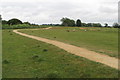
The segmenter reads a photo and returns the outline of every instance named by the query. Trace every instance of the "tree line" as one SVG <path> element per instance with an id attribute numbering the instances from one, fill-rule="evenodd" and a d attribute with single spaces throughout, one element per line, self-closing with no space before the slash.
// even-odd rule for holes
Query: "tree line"
<path id="1" fill-rule="evenodd" d="M 41 26 L 37 24 L 32 24 L 28 22 L 22 22 L 21 20 L 14 18 L 7 21 L 8 20 L 2 20 L 2 29 L 16 29 L 29 28 L 39 28 Z"/>
<path id="2" fill-rule="evenodd" d="M 72 19 L 66 18 L 62 18 L 61 20 L 62 24 L 60 25 L 65 26 L 70 26 L 75 27 L 73 26 L 79 27 L 111 27 L 109 26 L 108 25 L 107 23 L 103 24 L 105 25 L 103 26 L 99 23 L 82 23 L 80 19 L 77 19 L 77 21 L 75 21 Z M 117 23 L 115 23 L 111 26 L 115 28 L 120 28 L 120 25 Z"/>
<path id="3" fill-rule="evenodd" d="M 99 23 L 84 23 L 79 19 L 76 20 L 76 21 L 72 19 L 66 18 L 62 18 L 60 21 L 63 23 L 61 24 L 43 24 L 43 26 L 65 26 L 76 27 L 110 27 L 107 23 L 103 24 L 105 25 L 103 26 Z M 40 25 L 36 24 L 32 24 L 28 22 L 22 22 L 21 20 L 14 18 L 7 21 L 5 20 L 2 20 L 3 29 L 6 28 L 33 28 L 42 27 Z M 114 23 L 112 27 L 116 28 L 120 28 L 120 25 L 118 23 Z"/>
<path id="4" fill-rule="evenodd" d="M 5 24 L 12 25 L 24 24 L 33 25 L 38 25 L 36 24 L 32 24 L 28 22 L 23 22 L 20 20 L 16 18 L 14 18 L 7 21 L 5 20 L 2 20 L 2 24 L 5 25 Z"/>

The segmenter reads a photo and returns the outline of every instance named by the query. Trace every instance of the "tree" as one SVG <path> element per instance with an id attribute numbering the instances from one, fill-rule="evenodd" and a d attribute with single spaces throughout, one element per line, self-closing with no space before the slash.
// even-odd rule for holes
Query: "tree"
<path id="1" fill-rule="evenodd" d="M 10 19 L 7 23 L 7 24 L 12 25 L 22 24 L 22 21 L 18 20 L 20 19 L 12 18 L 14 19 Z"/>
<path id="2" fill-rule="evenodd" d="M 115 28 L 120 28 L 120 25 L 118 23 L 114 23 L 113 26 Z"/>
<path id="3" fill-rule="evenodd" d="M 30 23 L 29 22 L 25 22 L 22 24 L 26 24 L 30 25 Z"/>
<path id="4" fill-rule="evenodd" d="M 76 26 L 79 27 L 83 26 L 82 25 L 81 20 L 79 18 L 76 22 Z"/>
<path id="5" fill-rule="evenodd" d="M 103 26 L 99 23 L 93 23 L 93 25 L 92 23 L 93 27 L 101 27 Z"/>
<path id="6" fill-rule="evenodd" d="M 88 27 L 93 27 L 92 23 L 88 23 L 87 26 Z"/>
<path id="7" fill-rule="evenodd" d="M 106 26 L 104 27 L 108 27 L 108 24 L 107 23 L 103 24 Z"/>
<path id="8" fill-rule="evenodd" d="M 2 25 L 7 24 L 7 21 L 6 20 L 2 20 Z"/>
<path id="9" fill-rule="evenodd" d="M 82 26 L 87 27 L 87 24 L 86 23 L 82 23 Z"/>
<path id="10" fill-rule="evenodd" d="M 71 19 L 67 18 L 63 18 L 61 19 L 62 25 L 63 26 L 75 26 L 75 21 Z"/>

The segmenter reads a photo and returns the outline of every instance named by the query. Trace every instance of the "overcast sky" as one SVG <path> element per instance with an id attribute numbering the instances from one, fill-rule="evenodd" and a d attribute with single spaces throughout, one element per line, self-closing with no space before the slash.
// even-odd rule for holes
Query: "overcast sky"
<path id="1" fill-rule="evenodd" d="M 60 20 L 61 18 L 66 17 L 76 20 L 79 19 L 81 19 L 83 23 L 84 22 L 88 23 L 91 22 L 97 22 L 102 24 L 107 23 L 109 23 L 111 25 L 115 22 L 119 21 L 118 20 L 118 1 L 120 0 L 0 0 L 0 9 L 2 9 L 2 11 L 0 13 L 1 14 L 3 19 L 8 20 L 12 18 L 17 18 L 23 21 L 27 21 L 33 23 L 41 24 L 46 23 L 61 23 Z"/>

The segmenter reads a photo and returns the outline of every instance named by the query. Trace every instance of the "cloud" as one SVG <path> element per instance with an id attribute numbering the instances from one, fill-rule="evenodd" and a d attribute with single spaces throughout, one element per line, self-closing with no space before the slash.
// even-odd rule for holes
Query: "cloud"
<path id="1" fill-rule="evenodd" d="M 2 0 L 1 3 L 0 9 L 2 9 L 2 13 L 1 11 L 2 17 L 3 19 L 7 19 L 8 20 L 12 18 L 18 18 L 22 20 L 23 21 L 28 21 L 34 23 L 42 24 L 43 23 L 60 23 L 60 19 L 63 17 L 67 17 L 71 18 L 75 20 L 79 18 L 84 22 L 99 22 L 103 24 L 105 23 L 109 23 L 110 25 L 117 21 L 117 16 L 118 18 L 117 12 L 118 14 L 117 7 L 118 0 L 84 0 L 85 1 L 81 0 Z"/>

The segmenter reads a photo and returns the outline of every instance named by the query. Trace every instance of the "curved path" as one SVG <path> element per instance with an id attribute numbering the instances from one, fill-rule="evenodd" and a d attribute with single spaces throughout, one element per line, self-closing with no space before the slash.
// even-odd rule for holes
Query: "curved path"
<path id="1" fill-rule="evenodd" d="M 58 41 L 54 40 L 50 40 L 45 38 L 34 36 L 19 32 L 17 31 L 19 30 L 13 30 L 13 32 L 26 37 L 34 39 L 40 41 L 54 45 L 69 52 L 70 53 L 75 54 L 75 55 L 83 57 L 88 59 L 92 61 L 98 62 L 104 64 L 113 68 L 118 69 L 120 70 L 119 66 L 118 68 L 118 63 L 120 60 L 116 58 L 112 57 L 102 54 L 97 53 L 92 51 L 90 51 L 86 49 L 82 48 L 72 45 L 68 44 Z"/>

